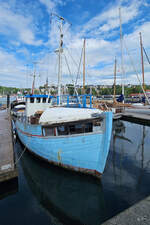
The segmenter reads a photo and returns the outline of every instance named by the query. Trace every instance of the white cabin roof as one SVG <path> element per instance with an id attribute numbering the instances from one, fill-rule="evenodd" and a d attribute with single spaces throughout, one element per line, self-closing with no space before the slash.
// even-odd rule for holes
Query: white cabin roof
<path id="1" fill-rule="evenodd" d="M 59 107 L 55 107 L 53 108 L 47 108 L 43 113 L 40 118 L 39 123 L 42 124 L 52 124 L 56 123 L 71 122 L 80 120 L 84 120 L 94 118 L 100 117 L 103 111 L 102 111 L 98 109 L 79 108 L 69 108 Z"/>

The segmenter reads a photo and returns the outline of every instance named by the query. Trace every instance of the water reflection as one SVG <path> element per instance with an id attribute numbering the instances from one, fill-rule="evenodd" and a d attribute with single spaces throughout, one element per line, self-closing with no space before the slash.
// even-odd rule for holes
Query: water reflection
<path id="1" fill-rule="evenodd" d="M 113 131 L 111 143 L 111 148 L 105 172 L 105 176 L 102 177 L 103 184 L 107 189 L 107 193 L 109 193 L 110 200 L 106 196 L 105 198 L 106 202 L 110 204 L 111 207 L 113 207 L 114 211 L 108 213 L 114 215 L 149 195 L 150 191 L 150 183 L 149 179 L 150 169 L 150 155 L 149 146 L 150 142 L 149 138 L 150 132 L 150 128 L 148 127 L 130 123 L 122 121 L 115 121 L 113 128 Z M 119 206 L 113 205 L 114 201 Z M 110 198 L 110 193 L 112 194 Z"/>
<path id="2" fill-rule="evenodd" d="M 71 224 L 78 225 L 83 224 L 89 225 L 98 224 L 102 221 L 104 221 L 107 216 L 104 196 L 103 193 L 103 188 L 101 182 L 92 177 L 82 175 L 65 170 L 61 168 L 55 167 L 36 159 L 26 151 L 21 161 L 25 177 L 32 192 L 36 197 L 41 205 L 49 212 L 53 224 Z"/>
<path id="3" fill-rule="evenodd" d="M 27 152 L 26 151 L 21 160 L 21 164 L 24 172 L 24 176 L 33 194 L 36 198 L 41 207 L 45 209 L 51 219 L 52 224 L 78 225 L 82 224 L 87 225 L 99 225 L 106 220 L 127 208 L 150 194 L 150 181 L 149 177 L 150 173 L 150 153 L 149 149 L 150 143 L 150 127 L 143 126 L 122 121 L 116 121 L 114 124 L 113 129 L 110 150 L 104 173 L 102 177 L 101 182 L 92 177 L 90 177 L 71 172 L 67 170 L 52 166 L 37 159 Z M 18 143 L 17 150 L 22 149 Z"/>
<path id="4" fill-rule="evenodd" d="M 18 191 L 18 178 L 15 178 L 8 181 L 2 182 L 1 181 L 0 188 L 0 200 L 1 200 L 9 196 L 17 193 Z"/>

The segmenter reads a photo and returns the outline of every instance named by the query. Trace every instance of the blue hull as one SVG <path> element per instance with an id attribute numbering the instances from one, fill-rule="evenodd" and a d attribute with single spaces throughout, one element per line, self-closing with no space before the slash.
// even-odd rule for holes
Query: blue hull
<path id="1" fill-rule="evenodd" d="M 111 136 L 112 126 L 112 112 L 105 112 L 105 130 L 101 133 L 91 133 L 79 134 L 68 136 L 60 136 L 46 137 L 42 136 L 41 125 L 33 125 L 24 123 L 18 120 L 16 122 L 16 127 L 18 135 L 21 141 L 31 152 L 40 157 L 50 162 L 63 167 L 77 171 L 92 174 L 98 176 L 103 173 L 105 166 L 109 150 Z"/>

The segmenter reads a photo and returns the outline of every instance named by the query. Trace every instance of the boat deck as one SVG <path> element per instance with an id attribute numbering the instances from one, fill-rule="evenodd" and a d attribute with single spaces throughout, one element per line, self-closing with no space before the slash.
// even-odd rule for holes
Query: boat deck
<path id="1" fill-rule="evenodd" d="M 9 180 L 18 176 L 17 170 L 14 163 L 14 158 L 13 143 L 11 126 L 11 122 L 9 114 L 6 110 L 2 110 L 1 112 L 0 110 L 0 182 L 4 181 Z"/>
<path id="2" fill-rule="evenodd" d="M 148 114 L 140 113 L 128 112 L 124 112 L 122 115 L 121 119 L 132 122 L 141 124 L 146 125 L 150 125 L 150 115 Z"/>

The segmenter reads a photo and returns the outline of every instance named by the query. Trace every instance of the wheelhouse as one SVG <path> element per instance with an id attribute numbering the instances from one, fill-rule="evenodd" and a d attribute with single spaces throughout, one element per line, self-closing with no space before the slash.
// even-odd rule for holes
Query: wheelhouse
<path id="1" fill-rule="evenodd" d="M 32 116 L 38 111 L 44 111 L 48 108 L 54 106 L 58 106 L 59 104 L 59 98 L 61 98 L 61 106 L 65 107 L 69 107 L 88 108 L 92 108 L 92 96 L 90 95 L 72 95 L 74 96 L 66 95 L 59 96 L 43 95 L 26 95 L 26 116 L 28 117 Z"/>
<path id="2" fill-rule="evenodd" d="M 56 100 L 57 99 L 53 96 L 47 95 L 26 95 L 26 116 L 29 117 L 33 115 L 38 111 L 43 111 L 49 107 L 50 107 L 55 104 Z"/>
<path id="3" fill-rule="evenodd" d="M 103 132 L 104 130 L 104 122 L 103 117 L 100 118 L 88 120 L 79 121 L 73 122 L 69 122 L 57 124 L 45 125 L 42 126 L 42 132 L 43 136 L 54 136 L 73 135 L 89 133 L 96 132 Z"/>

